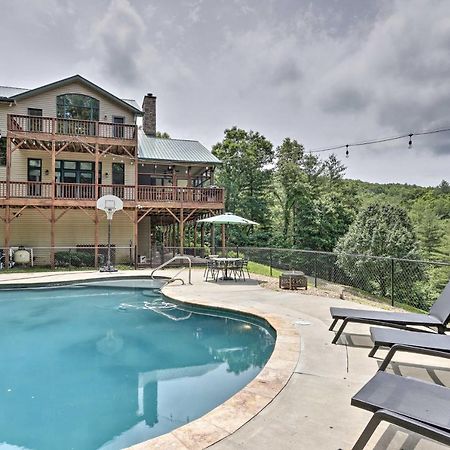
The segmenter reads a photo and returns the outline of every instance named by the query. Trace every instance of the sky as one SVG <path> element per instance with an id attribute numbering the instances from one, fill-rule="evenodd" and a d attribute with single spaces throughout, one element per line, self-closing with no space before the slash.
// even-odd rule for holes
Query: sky
<path id="1" fill-rule="evenodd" d="M 76 0 L 0 0 L 0 85 L 32 88 L 78 73 L 120 97 L 136 99 L 139 104 L 148 91 L 157 96 L 157 128 L 170 134 L 172 138 L 197 139 L 209 148 L 223 138 L 225 129 L 234 126 L 260 132 L 278 147 L 286 136 L 297 140 L 308 150 L 450 126 L 450 0 Z M 413 147 L 408 149 L 408 139 L 351 149 L 348 159 L 344 149 L 335 152 L 347 167 L 346 177 L 375 182 L 410 183 L 435 186 L 443 179 L 450 180 L 450 132 L 413 138 Z"/>

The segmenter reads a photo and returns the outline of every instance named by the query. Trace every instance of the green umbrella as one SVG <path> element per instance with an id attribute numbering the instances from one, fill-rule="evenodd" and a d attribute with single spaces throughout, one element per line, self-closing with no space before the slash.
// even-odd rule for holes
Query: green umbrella
<path id="1" fill-rule="evenodd" d="M 231 213 L 225 213 L 220 215 L 219 215 L 199 220 L 198 219 L 198 223 L 211 223 L 212 225 L 217 224 L 225 225 L 229 224 L 240 225 L 259 225 L 259 223 L 253 221 Z M 225 254 L 225 231 L 223 227 L 222 232 L 222 253 Z"/>

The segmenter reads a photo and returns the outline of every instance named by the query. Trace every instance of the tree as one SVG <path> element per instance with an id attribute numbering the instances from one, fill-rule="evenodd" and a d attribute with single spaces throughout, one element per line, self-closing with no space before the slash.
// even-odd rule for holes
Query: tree
<path id="1" fill-rule="evenodd" d="M 251 237 L 242 228 L 236 227 L 230 228 L 230 233 L 234 238 L 235 243 L 240 244 L 252 243 L 265 245 L 270 231 L 270 213 L 273 169 L 271 165 L 274 158 L 273 144 L 257 132 L 244 130 L 235 127 L 225 130 L 224 140 L 213 146 L 213 154 L 219 158 L 222 162 L 216 173 L 216 182 L 226 189 L 225 204 L 226 210 L 243 216 L 262 224 L 255 231 Z"/>
<path id="2" fill-rule="evenodd" d="M 416 201 L 411 212 L 411 216 L 415 226 L 416 231 L 425 254 L 429 258 L 440 246 L 442 242 L 442 239 L 445 233 L 441 222 L 432 204 L 424 198 L 422 198 Z"/>
<path id="3" fill-rule="evenodd" d="M 437 188 L 442 194 L 446 194 L 450 193 L 450 184 L 448 181 L 444 180 L 442 180 L 440 184 L 439 184 Z"/>
<path id="4" fill-rule="evenodd" d="M 156 134 L 156 138 L 169 139 L 170 139 L 170 135 L 166 132 L 157 131 Z"/>
<path id="5" fill-rule="evenodd" d="M 361 211 L 349 228 L 348 232 L 340 239 L 336 247 L 338 254 L 338 266 L 360 287 L 370 292 L 386 296 L 390 289 L 391 268 L 388 259 L 364 258 L 352 256 L 356 255 L 377 256 L 395 258 L 418 259 L 418 244 L 412 223 L 405 210 L 397 206 L 373 204 Z M 395 270 L 395 279 L 399 281 L 408 280 L 410 285 L 412 281 L 410 275 L 406 273 L 409 268 L 398 264 Z M 413 278 L 421 276 L 418 272 Z"/>
<path id="6" fill-rule="evenodd" d="M 303 146 L 296 141 L 286 138 L 276 152 L 277 161 L 276 172 L 276 179 L 278 183 L 277 197 L 282 206 L 282 238 L 277 239 L 287 246 L 307 249 L 332 251 L 337 241 L 346 231 L 353 218 L 353 209 L 349 206 L 353 203 L 352 196 L 348 195 L 349 190 L 342 185 L 342 179 L 345 168 L 333 153 L 325 162 L 315 155 L 305 153 Z"/>

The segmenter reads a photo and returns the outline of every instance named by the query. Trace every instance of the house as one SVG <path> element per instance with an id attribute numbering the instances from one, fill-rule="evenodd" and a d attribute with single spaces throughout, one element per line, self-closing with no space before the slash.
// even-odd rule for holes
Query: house
<path id="1" fill-rule="evenodd" d="M 104 213 L 96 209 L 96 200 L 103 195 L 114 194 L 124 201 L 124 209 L 114 215 L 112 235 L 116 263 L 133 259 L 136 263 L 139 255 L 151 259 L 161 245 L 176 247 L 183 253 L 186 228 L 190 227 L 197 239 L 196 220 L 223 211 L 224 201 L 223 190 L 214 186 L 214 168 L 221 162 L 197 141 L 157 138 L 156 133 L 156 97 L 151 94 L 144 95 L 142 111 L 134 100 L 119 98 L 79 75 L 75 75 L 34 89 L 0 87 L 0 238 L 3 245 L 4 262 L 7 268 L 11 248 L 22 246 L 33 250 L 35 263 L 55 266 L 55 253 L 66 250 L 91 252 L 96 266 L 107 242 L 107 221 Z M 137 118 L 142 116 L 142 127 L 137 126 Z M 200 244 L 204 245 L 204 233 L 202 228 Z"/>

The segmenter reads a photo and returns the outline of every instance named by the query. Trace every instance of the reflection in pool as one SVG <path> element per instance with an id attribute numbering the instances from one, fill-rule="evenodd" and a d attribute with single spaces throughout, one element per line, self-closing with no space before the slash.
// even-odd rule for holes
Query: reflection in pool
<path id="1" fill-rule="evenodd" d="M 162 299 L 157 289 L 111 286 L 87 286 L 0 291 L 0 313 L 3 321 L 0 330 L 0 354 L 2 362 L 0 377 L 0 449 L 20 448 L 42 450 L 83 449 L 119 449 L 167 432 L 197 418 L 232 396 L 256 376 L 270 356 L 274 345 L 274 336 L 263 324 L 245 317 L 177 305 Z"/>

